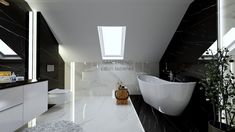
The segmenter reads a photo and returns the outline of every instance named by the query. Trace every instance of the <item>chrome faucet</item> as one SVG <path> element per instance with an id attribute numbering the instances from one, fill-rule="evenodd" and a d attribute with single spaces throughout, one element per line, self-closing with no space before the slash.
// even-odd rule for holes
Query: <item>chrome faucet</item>
<path id="1" fill-rule="evenodd" d="M 170 69 L 169 76 L 170 81 L 174 81 L 174 76 L 172 71 Z"/>

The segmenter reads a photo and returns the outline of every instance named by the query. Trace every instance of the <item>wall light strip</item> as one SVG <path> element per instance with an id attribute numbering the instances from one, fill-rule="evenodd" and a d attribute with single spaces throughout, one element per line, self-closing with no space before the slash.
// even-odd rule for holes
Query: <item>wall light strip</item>
<path id="1" fill-rule="evenodd" d="M 37 11 L 33 12 L 33 48 L 32 46 L 33 50 L 32 49 L 33 53 L 32 56 L 33 58 L 32 57 L 33 61 L 33 76 L 32 80 L 35 81 L 37 80 Z"/>
<path id="2" fill-rule="evenodd" d="M 75 62 L 71 62 L 70 65 L 71 68 L 70 69 L 71 85 L 71 90 L 70 88 L 71 92 L 74 92 L 75 88 Z"/>
<path id="3" fill-rule="evenodd" d="M 225 2 L 224 4 L 224 0 L 218 0 L 218 8 L 217 6 L 218 10 L 218 45 L 220 49 L 225 48 L 224 45 L 224 18 L 223 20 L 224 10 L 223 12 L 224 8 L 223 9 Z M 220 113 L 218 114 L 222 114 L 218 116 L 223 118 L 220 118 L 219 117 L 219 121 L 223 123 L 227 122 L 226 121 L 225 118 L 222 117 L 224 117 L 225 113 L 224 109 L 223 111 L 222 109 L 221 113 L 219 112 Z M 222 101 L 219 102 L 222 103 Z"/>
<path id="4" fill-rule="evenodd" d="M 223 46 L 223 22 L 222 17 L 223 13 L 222 4 L 223 6 L 222 1 L 223 0 L 219 0 L 217 1 L 218 7 L 217 5 L 218 14 L 218 18 L 217 19 L 218 23 L 217 27 L 218 31 L 218 49 L 221 49 Z"/>
<path id="5" fill-rule="evenodd" d="M 71 86 L 70 90 L 72 94 L 72 121 L 75 122 L 75 62 L 71 62 L 70 65 L 70 80 L 71 78 L 70 82 L 70 86 Z"/>
<path id="6" fill-rule="evenodd" d="M 29 41 L 28 62 L 28 79 L 31 80 L 36 81 L 37 79 L 37 12 L 30 11 L 29 14 Z"/>
<path id="7" fill-rule="evenodd" d="M 32 46 L 33 48 L 33 13 L 31 10 L 29 13 L 29 40 L 28 55 L 28 78 L 30 81 L 33 77 L 32 72 L 33 74 L 33 63 L 32 59 L 33 53 L 32 48 L 33 50 Z"/>

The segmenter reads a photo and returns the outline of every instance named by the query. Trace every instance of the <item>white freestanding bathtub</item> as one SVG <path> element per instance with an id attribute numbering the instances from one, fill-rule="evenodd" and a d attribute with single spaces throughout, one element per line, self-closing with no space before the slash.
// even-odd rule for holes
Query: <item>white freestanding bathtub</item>
<path id="1" fill-rule="evenodd" d="M 166 81 L 154 76 L 146 75 L 138 75 L 137 78 L 138 80 L 141 93 L 145 102 L 157 109 L 159 111 L 165 114 L 173 116 L 176 116 L 181 114 L 189 102 L 195 87 L 196 83 L 197 82 L 188 82 L 184 83 L 178 82 L 172 82 Z"/>

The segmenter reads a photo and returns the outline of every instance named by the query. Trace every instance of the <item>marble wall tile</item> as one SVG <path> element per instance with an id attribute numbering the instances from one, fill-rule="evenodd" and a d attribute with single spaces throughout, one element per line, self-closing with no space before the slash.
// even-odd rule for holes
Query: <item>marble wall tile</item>
<path id="1" fill-rule="evenodd" d="M 194 0 L 189 7 L 174 35 L 168 46 L 168 47 L 163 56 L 161 59 L 161 62 L 187 63 L 195 63 L 198 59 L 217 39 L 217 0 Z"/>
<path id="2" fill-rule="evenodd" d="M 23 0 L 7 0 L 10 4 L 10 6 L 5 6 L 1 4 L 0 5 L 0 39 L 4 42 L 19 55 L 22 59 L 23 60 L 0 60 L 0 71 L 2 70 L 6 70 L 15 72 L 17 75 L 21 76 L 25 76 L 26 79 L 28 74 L 27 71 L 27 60 L 28 30 L 28 17 L 27 12 L 31 10 L 28 4 Z"/>
<path id="3" fill-rule="evenodd" d="M 169 74 L 170 69 L 176 76 L 194 77 L 192 78 L 203 78 L 204 70 L 203 72 L 205 62 L 198 60 L 198 59 L 211 45 L 213 43 L 217 40 L 217 0 L 196 0 L 192 2 L 182 20 L 168 47 L 160 61 L 160 73 L 163 77 L 165 74 Z M 166 71 L 166 67 L 168 68 Z"/>
<path id="4" fill-rule="evenodd" d="M 25 62 L 23 61 L 0 61 L 0 71 L 12 71 L 18 76 L 25 76 L 26 72 L 27 73 L 25 66 Z"/>
<path id="5" fill-rule="evenodd" d="M 37 69 L 38 67 L 37 74 L 37 78 L 40 79 L 47 79 L 48 81 L 48 89 L 51 90 L 57 88 L 64 89 L 64 70 L 65 66 L 64 62 L 62 58 L 59 54 L 59 49 L 58 51 L 59 46 L 58 42 L 54 36 L 54 35 L 46 21 L 41 13 L 40 12 L 36 15 L 38 15 L 38 19 L 37 17 L 38 23 L 37 28 L 38 28 L 37 51 Z M 47 68 L 48 65 L 53 65 L 54 67 L 54 71 L 48 71 Z"/>
<path id="6" fill-rule="evenodd" d="M 191 101 L 190 103 L 182 114 L 178 116 L 169 116 L 162 113 L 157 110 L 146 103 L 144 101 L 141 95 L 133 95 L 129 98 L 131 98 L 132 102 L 141 122 L 146 132 L 206 132 L 207 130 L 207 119 L 206 121 L 207 116 L 205 112 L 199 109 L 203 108 L 201 107 L 193 106 Z"/>
<path id="7" fill-rule="evenodd" d="M 169 80 L 169 71 L 172 71 L 174 76 L 177 81 L 198 81 L 204 77 L 205 70 L 204 66 L 206 62 L 198 59 L 217 39 L 217 0 L 194 0 L 189 7 L 181 22 L 168 47 L 160 61 L 160 77 Z M 200 90 L 200 85 L 196 85 L 191 100 L 189 109 L 198 109 L 192 114 L 197 114 L 198 120 L 195 116 L 194 118 L 201 122 L 202 122 L 202 132 L 206 131 L 207 121 L 212 119 L 210 115 L 212 110 L 206 103 L 203 91 Z"/>
<path id="8" fill-rule="evenodd" d="M 138 85 L 137 78 L 136 78 L 138 73 L 144 73 L 157 76 L 159 75 L 158 72 L 159 67 L 157 62 L 150 62 L 146 63 L 142 62 L 122 61 L 118 61 L 110 62 L 104 61 L 102 62 L 76 62 L 75 70 L 75 81 L 76 93 L 78 96 L 91 95 L 112 95 L 113 91 L 117 89 L 117 84 L 118 82 L 122 82 L 129 90 L 130 94 L 140 94 L 140 91 Z M 69 63 L 66 63 L 65 73 L 66 77 L 64 78 L 66 78 L 70 75 L 70 71 Z M 71 80 L 67 79 L 65 80 L 66 88 L 70 87 L 69 81 Z"/>

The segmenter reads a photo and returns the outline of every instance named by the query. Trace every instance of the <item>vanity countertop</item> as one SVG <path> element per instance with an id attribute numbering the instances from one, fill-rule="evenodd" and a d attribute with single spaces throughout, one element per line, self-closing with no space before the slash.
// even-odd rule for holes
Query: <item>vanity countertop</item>
<path id="1" fill-rule="evenodd" d="M 42 80 L 44 79 L 35 81 L 30 80 L 20 81 L 9 83 L 0 83 L 0 90 L 11 88 L 18 86 L 20 86 L 34 83 L 45 81 L 48 81 L 46 80 Z"/>
<path id="2" fill-rule="evenodd" d="M 89 95 L 91 96 L 77 96 L 70 102 L 60 107 L 55 106 L 45 113 L 37 118 L 37 125 L 54 122 L 55 121 L 63 121 L 63 120 L 75 122 L 75 123 L 79 124 L 82 129 L 82 132 L 145 132 L 145 131 L 141 123 L 135 110 L 131 100 L 128 98 L 128 105 L 117 105 L 115 97 L 109 96 L 95 96 Z"/>

